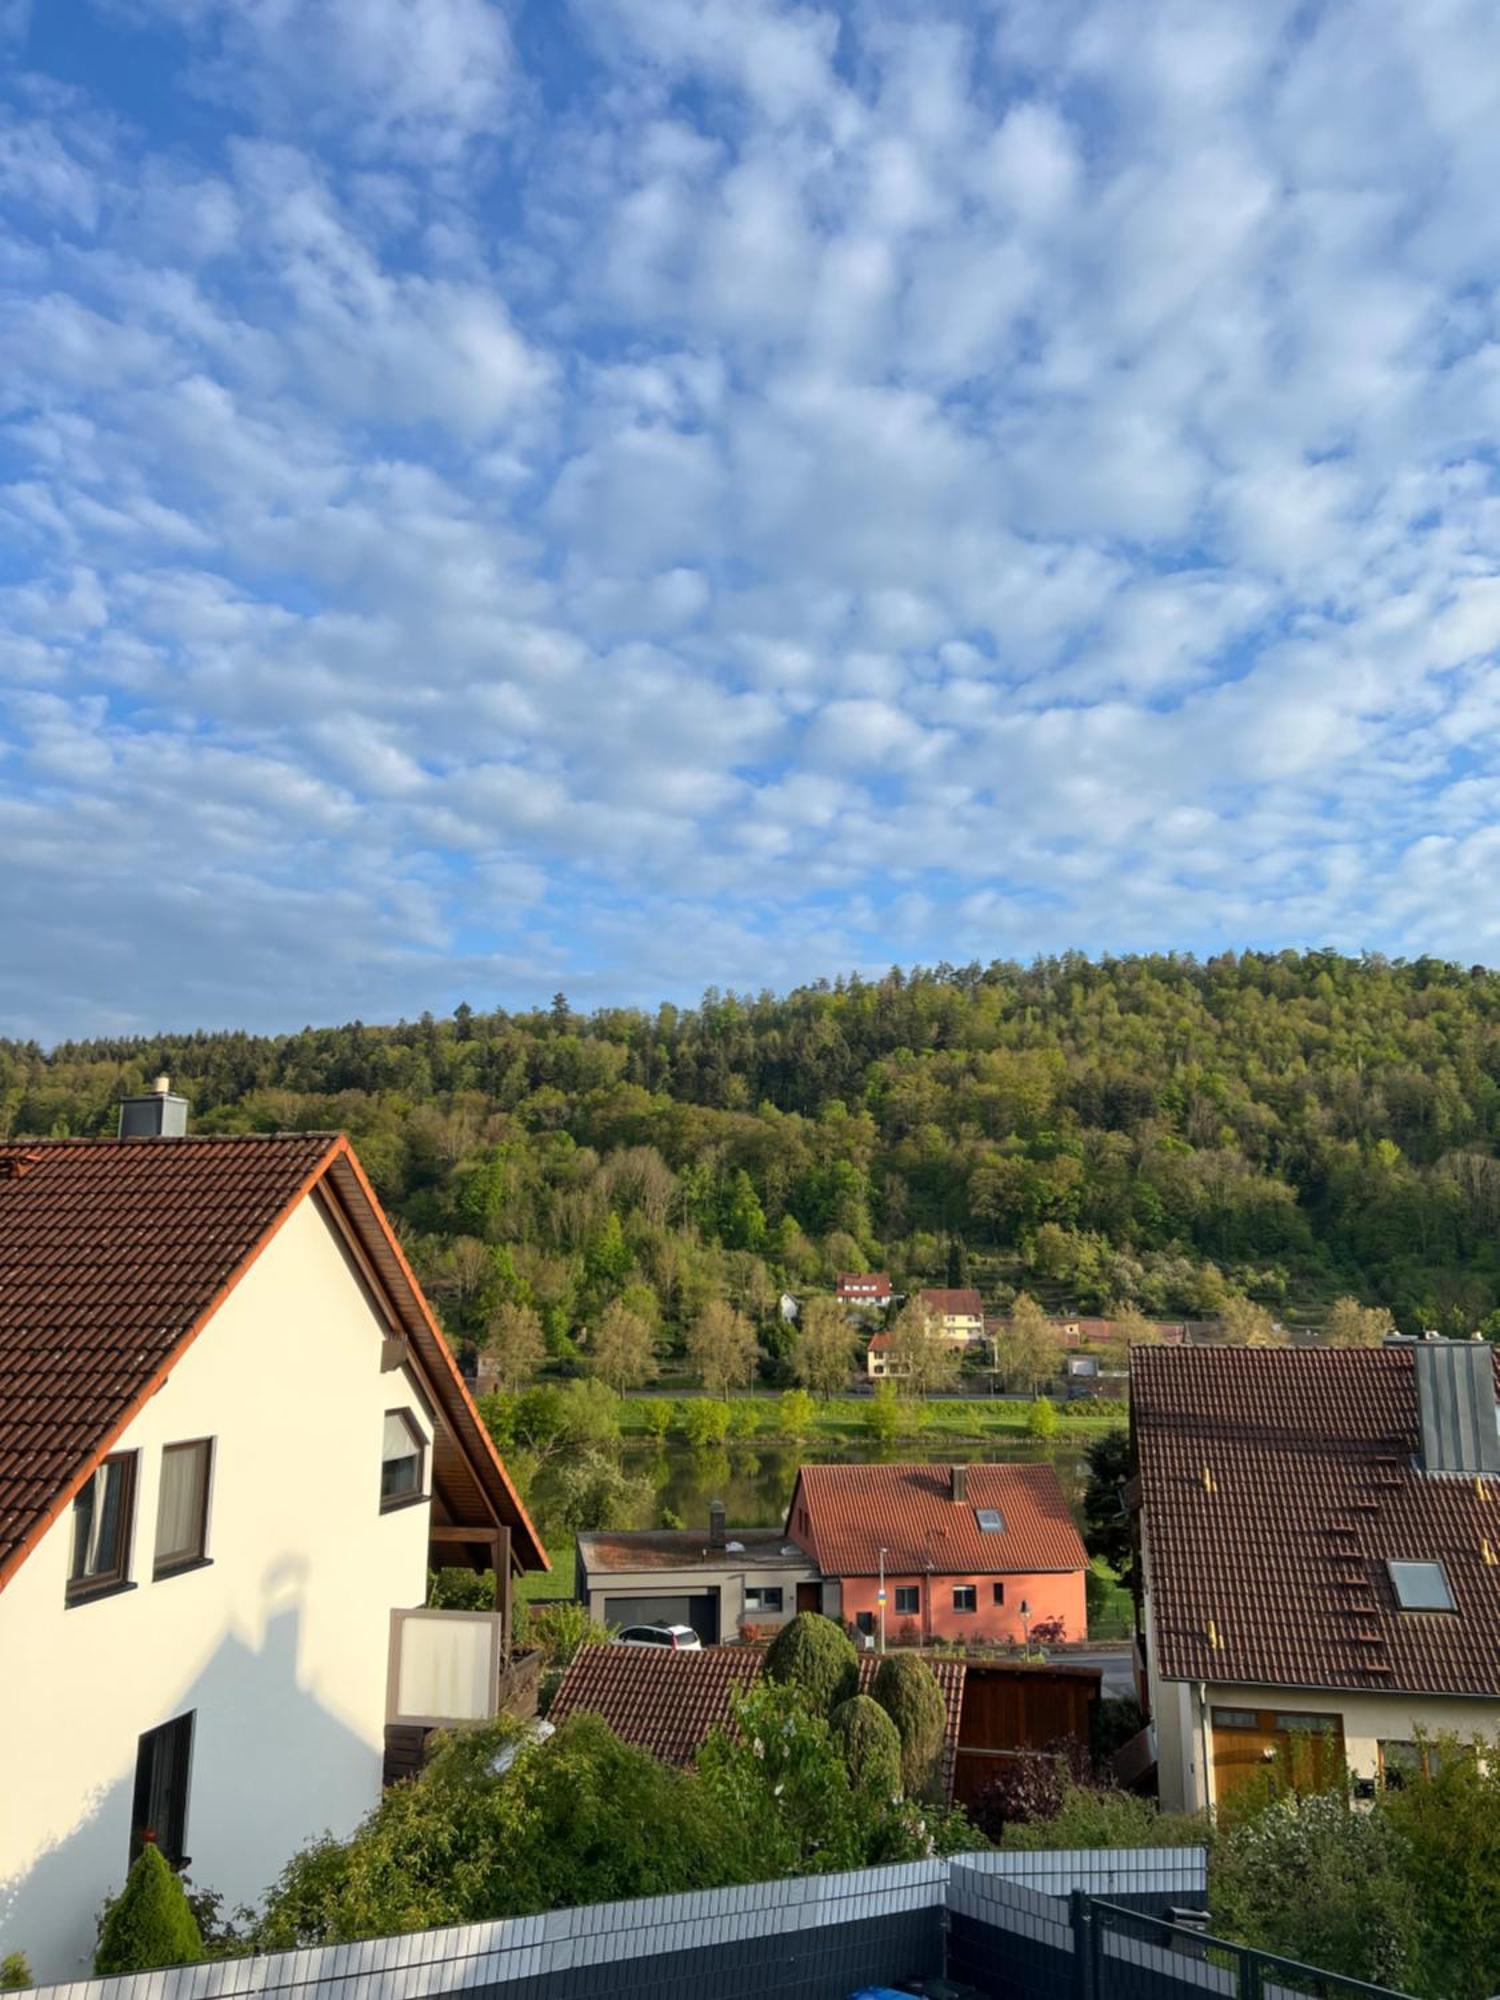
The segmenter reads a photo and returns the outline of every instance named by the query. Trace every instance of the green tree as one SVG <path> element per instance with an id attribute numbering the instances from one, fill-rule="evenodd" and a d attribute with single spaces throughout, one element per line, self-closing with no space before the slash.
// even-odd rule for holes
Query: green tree
<path id="1" fill-rule="evenodd" d="M 599 1292 L 615 1291 L 624 1284 L 630 1273 L 634 1260 L 618 1214 L 612 1209 L 588 1244 L 585 1254 L 585 1273 L 589 1284 Z"/>
<path id="2" fill-rule="evenodd" d="M 779 1399 L 777 1410 L 777 1427 L 781 1435 L 795 1441 L 800 1441 L 807 1436 L 815 1417 L 815 1406 L 812 1398 L 805 1390 L 795 1389 L 784 1393 Z"/>
<path id="3" fill-rule="evenodd" d="M 829 1715 L 829 1728 L 856 1792 L 868 1792 L 883 1800 L 892 1800 L 903 1791 L 902 1742 L 896 1726 L 884 1708 L 868 1696 L 857 1694 L 836 1705 Z"/>
<path id="4" fill-rule="evenodd" d="M 1122 1493 L 1133 1472 L 1132 1453 L 1128 1431 L 1119 1427 L 1090 1442 L 1084 1454 L 1087 1475 L 1083 1494 L 1084 1540 L 1091 1555 L 1102 1556 L 1127 1583 L 1134 1571 L 1133 1531 Z"/>
<path id="5" fill-rule="evenodd" d="M 689 1443 L 700 1449 L 722 1444 L 729 1434 L 732 1413 L 727 1405 L 703 1396 L 683 1400 L 677 1405 L 680 1415 L 680 1428 Z"/>
<path id="6" fill-rule="evenodd" d="M 1324 1327 L 1324 1337 L 1329 1347 L 1342 1349 L 1379 1347 L 1397 1329 L 1389 1311 L 1382 1307 L 1367 1307 L 1351 1296 L 1346 1295 L 1337 1299 L 1329 1311 Z"/>
<path id="7" fill-rule="evenodd" d="M 796 1380 L 807 1390 L 825 1397 L 841 1393 L 847 1388 L 855 1356 L 855 1339 L 837 1299 L 819 1294 L 802 1302 L 792 1346 L 792 1367 Z"/>
<path id="8" fill-rule="evenodd" d="M 643 1426 L 647 1434 L 659 1442 L 665 1439 L 672 1428 L 675 1418 L 674 1405 L 669 1400 L 657 1397 L 643 1400 L 638 1407 Z"/>
<path id="9" fill-rule="evenodd" d="M 858 1656 L 852 1642 L 837 1624 L 818 1613 L 800 1612 L 775 1636 L 766 1654 L 764 1673 L 769 1681 L 795 1686 L 814 1713 L 826 1717 L 832 1709 L 858 1691 Z"/>
<path id="10" fill-rule="evenodd" d="M 1416 1988 L 1431 2000 L 1481 2000 L 1500 1989 L 1500 1901 L 1494 1889 L 1500 1878 L 1500 1734 L 1471 1745 L 1447 1737 L 1421 1744 L 1421 1767 L 1399 1788 L 1384 1793 L 1380 1810 L 1405 1851 L 1404 1875 L 1415 1891 L 1417 1909 Z"/>
<path id="11" fill-rule="evenodd" d="M 1236 1292 L 1225 1299 L 1220 1318 L 1220 1336 L 1226 1346 L 1263 1348 L 1286 1346 L 1288 1338 L 1285 1330 L 1277 1325 L 1269 1311 Z"/>
<path id="12" fill-rule="evenodd" d="M 878 1448 L 889 1449 L 900 1435 L 902 1412 L 894 1384 L 887 1380 L 881 1380 L 876 1385 L 872 1394 L 861 1411 L 861 1424 L 866 1435 Z"/>
<path id="13" fill-rule="evenodd" d="M 551 1513 L 558 1524 L 574 1535 L 629 1526 L 642 1513 L 651 1496 L 650 1482 L 627 1474 L 616 1456 L 592 1449 L 576 1449 L 560 1459 L 552 1474 L 555 1492 Z"/>
<path id="14" fill-rule="evenodd" d="M 1017 1295 L 1009 1315 L 1000 1322 L 994 1337 L 994 1349 L 997 1371 L 1008 1384 L 1032 1394 L 1059 1370 L 1059 1349 L 1056 1331 L 1035 1301 L 1024 1291 Z"/>
<path id="15" fill-rule="evenodd" d="M 753 1379 L 758 1352 L 754 1331 L 745 1317 L 723 1300 L 713 1300 L 700 1312 L 687 1337 L 688 1360 L 708 1390 L 727 1398 L 732 1389 L 747 1387 Z"/>
<path id="16" fill-rule="evenodd" d="M 871 1690 L 874 1701 L 890 1716 L 899 1737 L 901 1784 L 908 1795 L 915 1797 L 934 1787 L 946 1731 L 946 1705 L 936 1678 L 923 1660 L 909 1653 L 888 1654 L 879 1664 Z"/>
<path id="17" fill-rule="evenodd" d="M 479 1341 L 479 1349 L 502 1391 L 515 1391 L 534 1378 L 546 1360 L 546 1348 L 539 1315 L 529 1306 L 506 1302 L 498 1306 L 487 1321 Z"/>
<path id="18" fill-rule="evenodd" d="M 901 1308 L 890 1328 L 889 1364 L 908 1393 L 920 1396 L 951 1385 L 957 1378 L 962 1364 L 962 1350 L 957 1344 L 945 1338 L 919 1300 L 911 1299 Z"/>
<path id="19" fill-rule="evenodd" d="M 813 1712 L 799 1690 L 763 1680 L 733 1702 L 733 1729 L 715 1728 L 698 1752 L 697 1769 L 720 1814 L 748 1831 L 756 1854 L 758 1876 L 784 1876 L 857 1868 L 870 1858 L 874 1835 L 869 1808 L 863 1809 L 825 1714 Z"/>
<path id="20" fill-rule="evenodd" d="M 638 1387 L 652 1378 L 657 1370 L 655 1344 L 651 1326 L 644 1317 L 631 1310 L 619 1300 L 614 1300 L 605 1310 L 591 1336 L 588 1347 L 588 1365 L 591 1371 L 617 1391 Z"/>
<path id="21" fill-rule="evenodd" d="M 1033 1438 L 1044 1441 L 1051 1438 L 1057 1431 L 1059 1419 L 1056 1407 L 1048 1398 L 1040 1397 L 1032 1403 L 1027 1413 L 1027 1430 Z"/>
<path id="22" fill-rule="evenodd" d="M 129 1872 L 121 1892 L 105 1907 L 94 1959 L 94 1972 L 102 1976 L 149 1970 L 200 1961 L 204 1956 L 203 1940 L 181 1881 L 163 1856 L 153 1837 L 148 1836 Z"/>

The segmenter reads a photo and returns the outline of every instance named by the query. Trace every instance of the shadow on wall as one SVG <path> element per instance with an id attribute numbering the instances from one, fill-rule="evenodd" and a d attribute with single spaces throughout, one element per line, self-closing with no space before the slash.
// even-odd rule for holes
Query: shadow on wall
<path id="1" fill-rule="evenodd" d="M 201 1672 L 142 1725 L 149 1728 L 190 1711 L 196 1713 L 185 1839 L 192 1885 L 221 1892 L 228 1906 L 257 1902 L 294 1851 L 327 1828 L 346 1835 L 380 1795 L 381 1755 L 297 1682 L 302 1612 L 300 1600 L 271 1615 L 259 1651 L 227 1637 Z M 121 1776 L 79 1799 L 79 1822 L 69 1834 L 40 1854 L 25 1873 L 0 1884 L 0 1953 L 25 1952 L 38 1983 L 71 1981 L 90 1972 L 101 1906 L 122 1885 L 129 1863 L 136 1743 L 120 1744 Z M 100 1649 L 90 1696 L 105 1704 L 111 1699 L 112 1655 Z M 24 1718 L 24 1725 L 66 1736 L 68 1717 Z M 276 1596 L 285 1595 L 285 1575 L 266 1579 Z"/>

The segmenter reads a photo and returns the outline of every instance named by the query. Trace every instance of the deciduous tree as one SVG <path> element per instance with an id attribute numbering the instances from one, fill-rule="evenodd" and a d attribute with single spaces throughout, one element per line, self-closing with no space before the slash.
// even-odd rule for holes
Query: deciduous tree
<path id="1" fill-rule="evenodd" d="M 706 1387 L 727 1399 L 731 1389 L 747 1387 L 753 1379 L 758 1351 L 754 1331 L 747 1319 L 724 1300 L 713 1300 L 701 1310 L 687 1338 L 688 1359 Z"/>

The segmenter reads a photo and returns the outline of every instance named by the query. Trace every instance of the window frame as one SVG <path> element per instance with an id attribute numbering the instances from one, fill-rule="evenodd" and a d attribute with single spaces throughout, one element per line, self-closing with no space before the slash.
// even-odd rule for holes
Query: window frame
<path id="1" fill-rule="evenodd" d="M 138 1476 L 138 1451 L 113 1452 L 102 1459 L 74 1496 L 69 1518 L 72 1531 L 72 1544 L 69 1554 L 69 1570 L 65 1591 L 65 1605 L 69 1607 L 134 1588 L 130 1573 L 132 1561 Z M 117 1559 L 108 1570 L 81 1577 L 73 1574 L 77 1562 L 78 1510 L 84 1494 L 112 1467 L 120 1467 L 123 1484 L 119 1512 Z"/>
<path id="2" fill-rule="evenodd" d="M 1386 1563 L 1387 1572 L 1399 1611 L 1404 1615 L 1452 1615 L 1457 1613 L 1457 1601 L 1443 1561 L 1438 1558 L 1389 1558 Z M 1407 1603 L 1402 1590 L 1417 1588 L 1415 1576 L 1409 1576 L 1404 1584 L 1398 1572 L 1412 1573 L 1417 1571 L 1434 1573 L 1447 1601 L 1443 1603 Z"/>
<path id="3" fill-rule="evenodd" d="M 767 1612 L 780 1615 L 785 1609 L 784 1586 L 754 1585 L 745 1587 L 745 1612 Z M 773 1597 L 774 1602 L 766 1602 Z"/>
<path id="4" fill-rule="evenodd" d="M 1003 1581 L 997 1580 L 992 1583 L 992 1605 L 997 1606 L 1003 1606 L 1005 1602 L 1005 1585 Z"/>
<path id="5" fill-rule="evenodd" d="M 162 1580 L 211 1564 L 207 1549 L 211 1495 L 215 1458 L 215 1437 L 209 1436 L 172 1442 L 163 1446 L 161 1456 L 163 1472 L 169 1453 L 201 1452 L 204 1463 L 201 1498 L 198 1511 L 196 1547 L 191 1553 L 181 1552 L 162 1557 L 154 1541 L 152 1581 Z M 159 1481 L 156 1536 L 158 1540 L 161 1532 L 161 1506 L 165 1483 L 163 1478 Z"/>
<path id="6" fill-rule="evenodd" d="M 978 1597 L 977 1584 L 952 1585 L 952 1609 L 956 1615 L 970 1615 L 978 1612 Z"/>
<path id="7" fill-rule="evenodd" d="M 192 1765 L 196 1733 L 196 1710 L 189 1710 L 139 1735 L 132 1800 L 129 1857 L 132 1865 L 144 1846 L 143 1834 L 149 1829 L 165 1859 L 178 1872 L 190 1865 L 191 1858 L 186 1851 Z M 151 1790 L 150 1767 L 146 1762 L 146 1746 L 162 1743 L 170 1731 L 182 1732 L 185 1738 L 173 1776 L 172 1801 L 177 1827 L 165 1830 L 176 1833 L 175 1843 L 163 1838 L 164 1829 L 151 1825 L 148 1816 Z"/>
<path id="8" fill-rule="evenodd" d="M 894 1610 L 896 1615 L 915 1617 L 921 1614 L 921 1585 L 894 1585 Z M 911 1599 L 904 1604 L 903 1599 Z"/>
<path id="9" fill-rule="evenodd" d="M 383 1425 L 393 1417 L 400 1419 L 415 1447 L 415 1453 L 398 1459 L 387 1458 L 384 1454 L 384 1434 L 382 1440 L 380 1512 L 385 1514 L 430 1500 L 428 1485 L 430 1442 L 409 1406 L 397 1406 L 383 1412 Z M 418 1465 L 415 1490 L 387 1494 L 385 1490 L 386 1468 L 390 1465 L 406 1463 L 413 1454 Z"/>

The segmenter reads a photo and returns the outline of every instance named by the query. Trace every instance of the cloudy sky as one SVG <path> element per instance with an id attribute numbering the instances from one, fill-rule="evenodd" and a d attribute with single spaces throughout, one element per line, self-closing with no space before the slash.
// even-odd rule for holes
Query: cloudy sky
<path id="1" fill-rule="evenodd" d="M 1500 13 L 1491 0 L 847 0 L 0 0 L 0 1031 L 33 1035 L 388 1017 L 451 1006 L 694 998 L 704 986 L 777 987 L 846 968 L 1051 951 L 1321 943 L 1500 962 L 1500 338 Z"/>

